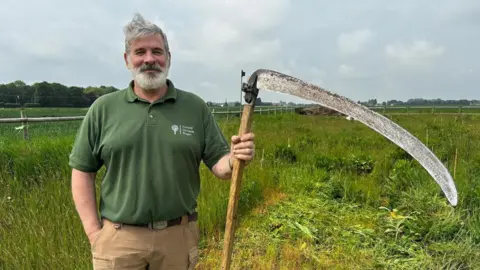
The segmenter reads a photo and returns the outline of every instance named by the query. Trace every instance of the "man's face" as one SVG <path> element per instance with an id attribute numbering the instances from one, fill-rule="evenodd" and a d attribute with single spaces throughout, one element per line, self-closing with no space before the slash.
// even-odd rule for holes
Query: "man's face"
<path id="1" fill-rule="evenodd" d="M 131 70 L 133 78 L 140 87 L 145 90 L 153 90 L 158 89 L 166 85 L 166 81 L 169 69 L 168 60 L 169 56 L 165 50 L 164 41 L 160 35 L 153 35 L 149 36 L 143 37 L 132 42 L 129 53 L 124 56 L 128 68 Z"/>

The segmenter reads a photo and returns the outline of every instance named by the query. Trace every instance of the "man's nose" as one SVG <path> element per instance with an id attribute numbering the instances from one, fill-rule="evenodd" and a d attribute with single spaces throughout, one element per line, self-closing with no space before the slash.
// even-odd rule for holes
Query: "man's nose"
<path id="1" fill-rule="evenodd" d="M 147 52 L 145 55 L 144 62 L 149 64 L 153 64 L 155 62 L 155 58 L 154 58 L 152 53 L 151 52 Z"/>

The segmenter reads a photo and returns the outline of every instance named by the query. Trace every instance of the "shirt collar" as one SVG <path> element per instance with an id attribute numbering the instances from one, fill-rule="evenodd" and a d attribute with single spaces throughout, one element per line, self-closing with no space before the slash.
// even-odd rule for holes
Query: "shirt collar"
<path id="1" fill-rule="evenodd" d="M 162 103 L 168 100 L 172 100 L 175 101 L 177 97 L 177 91 L 172 81 L 168 79 L 167 78 L 167 82 L 168 88 L 166 94 L 161 98 L 158 100 L 154 102 L 157 103 Z M 134 81 L 132 80 L 129 84 L 126 90 L 125 96 L 127 101 L 129 102 L 133 102 L 144 99 L 142 99 L 136 95 L 133 89 L 134 87 Z"/>

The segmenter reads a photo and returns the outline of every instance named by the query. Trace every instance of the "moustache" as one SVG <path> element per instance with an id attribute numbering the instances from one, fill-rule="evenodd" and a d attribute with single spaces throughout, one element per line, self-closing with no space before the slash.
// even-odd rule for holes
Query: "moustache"
<path id="1" fill-rule="evenodd" d="M 142 72 L 150 70 L 158 71 L 163 72 L 163 71 L 159 65 L 153 64 L 145 64 L 141 66 L 139 71 Z"/>

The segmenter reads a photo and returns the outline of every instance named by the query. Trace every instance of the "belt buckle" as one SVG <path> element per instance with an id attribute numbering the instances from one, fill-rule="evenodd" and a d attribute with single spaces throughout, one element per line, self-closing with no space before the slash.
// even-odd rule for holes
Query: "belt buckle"
<path id="1" fill-rule="evenodd" d="M 168 224 L 167 225 L 167 221 L 155 221 L 151 223 L 151 225 L 153 229 L 157 229 L 159 230 L 164 229 L 166 228 Z"/>

